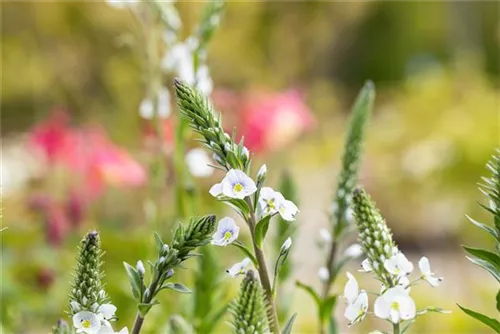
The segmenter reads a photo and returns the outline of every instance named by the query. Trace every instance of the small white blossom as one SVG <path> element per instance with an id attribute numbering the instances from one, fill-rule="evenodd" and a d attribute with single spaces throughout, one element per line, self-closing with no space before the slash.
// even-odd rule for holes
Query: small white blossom
<path id="1" fill-rule="evenodd" d="M 362 269 L 360 271 L 366 272 L 370 272 L 374 270 L 373 269 L 368 258 L 367 258 L 361 262 Z"/>
<path id="2" fill-rule="evenodd" d="M 349 325 L 352 325 L 363 320 L 367 312 L 368 308 L 368 296 L 365 291 L 361 291 L 355 299 L 353 303 L 349 303 L 345 311 L 344 315 L 349 321 Z"/>
<path id="3" fill-rule="evenodd" d="M 330 232 L 325 228 L 321 228 L 319 232 L 320 236 L 321 242 L 325 244 L 329 244 L 332 240 L 332 238 Z"/>
<path id="4" fill-rule="evenodd" d="M 318 271 L 318 276 L 321 282 L 326 282 L 328 281 L 330 276 L 329 271 L 326 267 L 320 267 Z"/>
<path id="5" fill-rule="evenodd" d="M 139 260 L 138 262 L 137 260 L 136 268 L 139 274 L 143 276 L 145 273 L 145 268 L 141 260 Z"/>
<path id="6" fill-rule="evenodd" d="M 283 219 L 287 221 L 294 221 L 296 216 L 299 212 L 299 210 L 297 206 L 291 201 L 284 199 L 279 203 L 278 210 L 282 218 Z"/>
<path id="7" fill-rule="evenodd" d="M 185 157 L 185 161 L 189 171 L 193 176 L 198 177 L 207 177 L 213 174 L 213 168 L 208 165 L 212 162 L 211 161 L 206 151 L 200 148 L 195 148 L 187 152 Z"/>
<path id="8" fill-rule="evenodd" d="M 239 170 L 231 169 L 226 175 L 224 179 L 222 180 L 221 185 L 222 194 L 227 197 L 232 198 L 243 199 L 248 196 L 253 194 L 257 189 L 254 181 L 243 172 L 244 171 Z M 212 194 L 212 188 L 211 191 Z"/>
<path id="9" fill-rule="evenodd" d="M 399 253 L 384 261 L 384 266 L 386 270 L 390 273 L 399 277 L 409 275 L 413 270 L 413 265 L 406 257 L 403 253 L 399 252 Z"/>
<path id="10" fill-rule="evenodd" d="M 98 316 L 94 313 L 87 311 L 81 311 L 76 314 L 72 317 L 73 325 L 76 329 L 76 333 L 80 333 L 97 334 L 101 327 L 101 322 Z"/>
<path id="11" fill-rule="evenodd" d="M 356 258 L 362 255 L 363 253 L 363 251 L 361 245 L 357 244 L 351 244 L 344 252 L 345 257 Z"/>
<path id="12" fill-rule="evenodd" d="M 224 247 L 236 240 L 239 234 L 239 226 L 237 226 L 233 219 L 228 217 L 225 217 L 219 221 L 217 229 L 215 233 L 213 234 L 211 244 Z"/>
<path id="13" fill-rule="evenodd" d="M 437 277 L 433 275 L 435 274 L 431 272 L 429 260 L 425 257 L 422 257 L 419 261 L 418 265 L 421 273 L 421 277 L 428 282 L 431 286 L 436 287 L 440 284 L 439 283 L 444 279 L 441 277 Z"/>
<path id="14" fill-rule="evenodd" d="M 350 304 L 354 303 L 354 302 L 358 296 L 359 292 L 359 287 L 357 281 L 353 275 L 349 272 L 346 273 L 348 280 L 344 288 L 344 296 L 347 300 L 348 304 Z"/>
<path id="15" fill-rule="evenodd" d="M 212 196 L 217 197 L 221 195 L 222 193 L 222 185 L 221 183 L 217 183 L 210 188 L 209 192 Z"/>
<path id="16" fill-rule="evenodd" d="M 167 88 L 163 87 L 158 93 L 157 104 L 157 116 L 161 119 L 168 118 L 171 112 L 171 102 L 170 93 Z M 155 117 L 154 110 L 154 104 L 152 100 L 147 98 L 140 102 L 139 113 L 142 118 L 147 119 L 152 119 Z"/>
<path id="17" fill-rule="evenodd" d="M 284 199 L 281 193 L 275 191 L 269 187 L 262 187 L 259 198 L 259 207 L 263 215 L 272 215 L 278 212 L 278 208 L 281 204 L 281 201 Z"/>
<path id="18" fill-rule="evenodd" d="M 233 265 L 230 269 L 226 270 L 226 272 L 232 277 L 236 277 L 236 276 L 241 274 L 245 274 L 244 268 L 249 265 L 251 261 L 249 258 L 245 258 L 244 260 L 240 262 Z"/>
<path id="19" fill-rule="evenodd" d="M 288 248 L 289 250 L 292 244 L 292 240 L 291 237 L 288 237 L 282 245 L 280 251 L 282 253 L 288 250 Z"/>
<path id="20" fill-rule="evenodd" d="M 414 318 L 416 314 L 416 307 L 413 299 L 409 296 L 407 291 L 402 286 L 397 286 L 387 290 L 387 291 L 376 299 L 374 306 L 374 312 L 377 317 L 390 320 L 392 323 L 396 324 L 403 320 L 409 320 Z"/>

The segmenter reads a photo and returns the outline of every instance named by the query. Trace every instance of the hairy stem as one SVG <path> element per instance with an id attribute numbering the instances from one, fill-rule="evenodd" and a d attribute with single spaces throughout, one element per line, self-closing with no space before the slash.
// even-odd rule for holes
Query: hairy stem
<path id="1" fill-rule="evenodd" d="M 275 334 L 279 334 L 280 332 L 278 317 L 275 303 L 272 290 L 271 282 L 269 277 L 269 273 L 267 268 L 265 256 L 264 251 L 257 244 L 255 238 L 255 227 L 257 223 L 254 212 L 251 200 L 247 197 L 246 201 L 250 208 L 250 216 L 247 222 L 249 226 L 251 234 L 253 246 L 255 254 L 258 264 L 258 270 L 260 279 L 268 305 L 269 309 L 268 311 L 269 325 L 271 332 Z"/>

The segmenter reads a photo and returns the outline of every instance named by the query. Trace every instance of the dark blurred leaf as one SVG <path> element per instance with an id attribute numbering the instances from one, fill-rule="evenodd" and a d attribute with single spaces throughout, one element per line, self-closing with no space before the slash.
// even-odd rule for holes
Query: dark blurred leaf
<path id="1" fill-rule="evenodd" d="M 297 313 L 296 313 L 292 315 L 292 316 L 288 321 L 285 326 L 282 332 L 282 334 L 290 334 L 292 333 L 292 329 L 295 319 L 297 315 Z"/>
<path id="2" fill-rule="evenodd" d="M 476 258 L 467 257 L 470 261 L 482 267 L 488 271 L 500 282 L 500 256 L 486 250 L 464 246 L 463 247 L 467 252 Z"/>
<path id="3" fill-rule="evenodd" d="M 480 313 L 471 310 L 461 306 L 457 304 L 462 310 L 464 312 L 468 315 L 476 319 L 496 331 L 496 333 L 500 333 L 500 323 L 497 319 L 490 318 Z"/>

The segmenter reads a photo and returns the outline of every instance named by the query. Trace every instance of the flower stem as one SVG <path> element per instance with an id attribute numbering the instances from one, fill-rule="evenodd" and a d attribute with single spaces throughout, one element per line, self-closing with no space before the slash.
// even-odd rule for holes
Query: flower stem
<path id="1" fill-rule="evenodd" d="M 328 270 L 329 275 L 327 280 L 324 283 L 322 289 L 322 293 L 321 297 L 325 301 L 328 296 L 331 286 L 335 277 L 336 277 L 336 273 L 333 272 L 334 268 L 334 264 L 336 259 L 337 247 L 337 241 L 335 237 L 334 237 L 331 243 L 331 245 L 325 266 Z M 326 332 L 325 325 L 320 315 L 320 311 L 318 308 L 318 316 L 320 328 L 320 333 L 325 334 Z"/>
<path id="2" fill-rule="evenodd" d="M 157 292 L 156 290 L 159 282 L 160 281 L 160 277 L 158 277 L 152 281 L 149 286 L 147 290 L 150 292 L 142 302 L 142 303 L 147 304 L 151 303 L 152 299 L 153 299 Z M 140 312 L 137 312 L 133 327 L 131 333 L 132 334 L 139 334 L 145 319 L 141 314 Z"/>
<path id="3" fill-rule="evenodd" d="M 264 251 L 257 244 L 255 238 L 255 228 L 257 223 L 254 212 L 252 203 L 250 198 L 246 198 L 246 201 L 249 206 L 250 210 L 250 216 L 247 222 L 249 226 L 250 230 L 256 259 L 258 263 L 258 270 L 260 279 L 269 308 L 268 313 L 269 326 L 272 333 L 279 334 L 280 332 L 278 317 L 271 284 L 267 267 L 266 262 Z"/>
<path id="4" fill-rule="evenodd" d="M 400 326 L 398 322 L 397 324 L 393 324 L 393 334 L 400 334 Z"/>

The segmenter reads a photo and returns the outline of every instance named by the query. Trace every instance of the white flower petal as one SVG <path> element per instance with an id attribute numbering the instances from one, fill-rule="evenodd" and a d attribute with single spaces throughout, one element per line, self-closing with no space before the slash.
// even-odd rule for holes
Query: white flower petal
<path id="1" fill-rule="evenodd" d="M 362 255 L 363 254 L 363 250 L 360 244 L 351 244 L 344 252 L 345 257 L 356 258 Z"/>
<path id="2" fill-rule="evenodd" d="M 388 319 L 390 314 L 390 305 L 386 299 L 382 296 L 377 297 L 374 304 L 374 315 L 382 319 Z"/>
<path id="3" fill-rule="evenodd" d="M 213 185 L 209 191 L 209 192 L 212 196 L 217 197 L 222 194 L 222 187 L 221 183 L 216 183 L 218 184 Z"/>
<path id="4" fill-rule="evenodd" d="M 431 274 L 430 263 L 427 257 L 422 257 L 419 261 L 418 266 L 419 264 L 419 268 L 422 274 Z"/>
<path id="5" fill-rule="evenodd" d="M 226 270 L 227 273 L 232 277 L 236 277 L 237 275 L 244 274 L 244 270 L 243 269 L 252 261 L 248 258 L 245 258 L 244 260 L 240 262 L 233 265 L 230 269 Z"/>
<path id="6" fill-rule="evenodd" d="M 347 299 L 348 303 L 353 303 L 357 297 L 359 293 L 359 289 L 357 281 L 353 275 L 349 272 L 346 273 L 348 280 L 345 286 L 344 291 L 344 297 Z"/>
<path id="7" fill-rule="evenodd" d="M 97 315 L 91 312 L 87 311 L 80 311 L 72 317 L 73 322 L 73 326 L 77 329 L 77 332 L 81 332 L 90 334 L 94 334 L 98 332 L 101 326 L 101 323 Z"/>
<path id="8" fill-rule="evenodd" d="M 104 304 L 100 305 L 97 311 L 99 313 L 103 315 L 104 319 L 108 320 L 114 317 L 117 309 L 116 306 L 115 306 L 111 304 Z"/>
<path id="9" fill-rule="evenodd" d="M 413 300 L 410 296 L 402 296 L 397 298 L 397 300 L 399 304 L 399 312 L 401 319 L 405 320 L 409 320 L 415 318 L 416 312 L 416 308 L 415 304 Z"/>
<path id="10" fill-rule="evenodd" d="M 296 205 L 292 202 L 288 200 L 283 200 L 285 201 L 282 201 L 279 207 L 279 212 L 282 218 L 287 221 L 293 221 L 295 220 L 295 216 L 298 214 L 299 210 Z"/>
<path id="11" fill-rule="evenodd" d="M 362 270 L 359 271 L 369 272 L 373 271 L 373 269 L 368 258 L 367 258 L 361 262 Z"/>
<path id="12" fill-rule="evenodd" d="M 332 239 L 330 232 L 325 228 L 321 228 L 319 232 L 320 233 L 320 237 L 322 241 L 322 242 L 326 243 L 330 243 Z"/>

